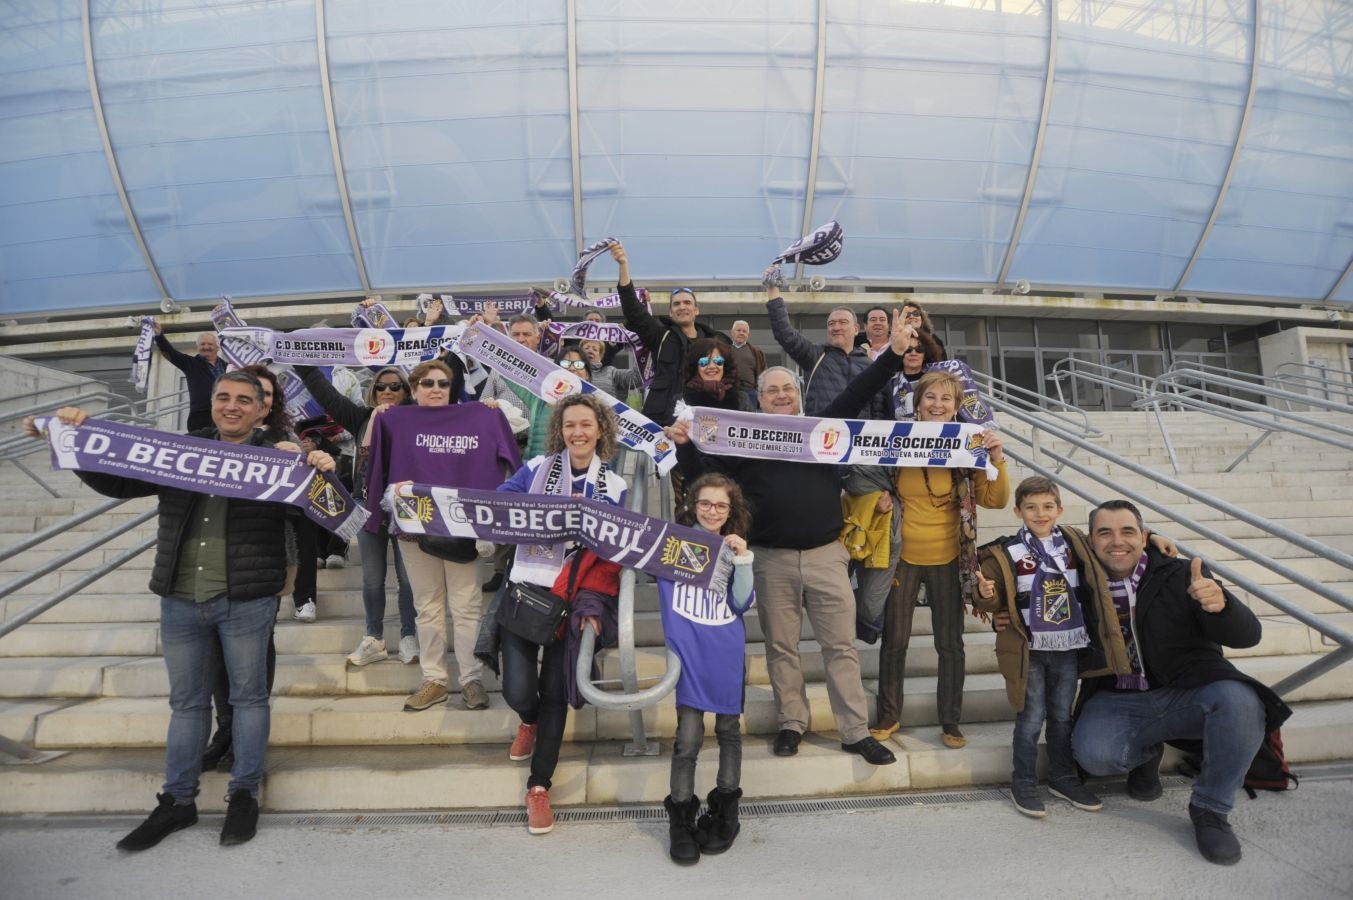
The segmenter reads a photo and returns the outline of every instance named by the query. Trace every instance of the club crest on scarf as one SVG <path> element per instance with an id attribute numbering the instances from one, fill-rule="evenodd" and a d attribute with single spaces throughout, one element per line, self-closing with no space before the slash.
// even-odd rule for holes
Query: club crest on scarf
<path id="1" fill-rule="evenodd" d="M 395 519 L 401 529 L 414 530 L 408 527 L 413 524 L 424 525 L 432 522 L 435 514 L 433 499 L 427 496 L 406 496 L 395 494 L 393 506 Z"/>
<path id="2" fill-rule="evenodd" d="M 970 452 L 985 448 L 985 439 L 983 433 L 979 433 L 970 434 L 966 442 L 966 449 Z"/>
<path id="3" fill-rule="evenodd" d="M 380 364 L 390 357 L 393 337 L 388 331 L 373 328 L 361 330 L 354 342 L 355 351 L 359 360 L 368 365 Z"/>
<path id="4" fill-rule="evenodd" d="M 711 560 L 710 550 L 708 546 L 668 536 L 662 552 L 662 563 L 691 573 L 700 574 L 704 572 Z"/>
<path id="5" fill-rule="evenodd" d="M 1048 577 L 1043 581 L 1044 597 L 1044 607 L 1042 613 L 1043 621 L 1055 625 L 1059 625 L 1069 621 L 1072 616 L 1068 584 L 1066 579 L 1061 577 Z"/>
<path id="6" fill-rule="evenodd" d="M 312 506 L 330 517 L 339 517 L 347 510 L 347 505 L 339 493 L 330 482 L 318 474 L 312 481 L 309 492 L 309 500 Z"/>
<path id="7" fill-rule="evenodd" d="M 716 444 L 718 439 L 718 419 L 713 416 L 700 416 L 697 421 L 699 432 L 699 436 L 701 443 L 711 445 Z"/>

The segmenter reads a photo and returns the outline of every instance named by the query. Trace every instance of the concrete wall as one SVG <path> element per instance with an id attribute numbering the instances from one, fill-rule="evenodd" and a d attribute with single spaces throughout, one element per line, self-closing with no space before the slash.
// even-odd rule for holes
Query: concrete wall
<path id="1" fill-rule="evenodd" d="M 1303 326 L 1287 330 L 1262 338 L 1259 343 L 1262 371 L 1265 376 L 1272 377 L 1285 374 L 1318 377 L 1320 373 L 1300 366 L 1311 365 L 1320 367 L 1332 381 L 1353 386 L 1353 367 L 1350 363 L 1350 354 L 1353 350 L 1353 331 Z M 1307 393 L 1327 399 L 1346 402 L 1350 399 L 1347 394 L 1335 394 L 1322 391 L 1314 384 L 1300 385 L 1294 383 L 1291 389 L 1300 393 Z"/>

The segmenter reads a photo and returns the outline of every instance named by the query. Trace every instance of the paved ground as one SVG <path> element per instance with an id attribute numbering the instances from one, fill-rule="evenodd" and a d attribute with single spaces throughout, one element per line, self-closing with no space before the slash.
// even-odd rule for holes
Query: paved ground
<path id="1" fill-rule="evenodd" d="M 986 799 L 912 807 L 748 817 L 734 849 L 685 870 L 666 859 L 666 826 L 654 821 L 561 824 L 552 835 L 531 838 L 521 826 L 407 825 L 379 828 L 335 824 L 297 825 L 297 816 L 266 816 L 259 837 L 241 848 L 218 847 L 219 816 L 212 816 L 140 856 L 120 855 L 112 846 L 137 820 L 120 818 L 76 821 L 41 817 L 0 820 L 0 895 L 9 900 L 101 898 L 274 898 L 421 897 L 670 897 L 860 897 L 886 894 L 928 898 L 1102 897 L 1237 898 L 1353 898 L 1353 773 L 1347 765 L 1311 771 L 1297 792 L 1240 799 L 1232 820 L 1243 840 L 1245 859 L 1234 868 L 1213 867 L 1197 855 L 1186 813 L 1187 789 L 1173 788 L 1153 804 L 1137 804 L 1118 792 L 1105 791 L 1106 810 L 1094 815 L 1050 800 L 1050 817 L 1039 822 L 1020 817 L 1006 801 Z"/>

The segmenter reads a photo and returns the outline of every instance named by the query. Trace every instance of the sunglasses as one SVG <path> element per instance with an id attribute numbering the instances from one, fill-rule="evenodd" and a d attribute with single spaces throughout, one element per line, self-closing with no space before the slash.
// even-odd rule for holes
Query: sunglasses
<path id="1" fill-rule="evenodd" d="M 559 360 L 561 367 L 578 371 L 583 371 L 586 367 L 586 362 L 582 360 Z"/>
<path id="2" fill-rule="evenodd" d="M 717 355 L 712 357 L 708 356 L 703 356 L 697 359 L 697 366 L 703 368 L 711 365 L 723 366 L 725 362 L 723 355 Z"/>
<path id="3" fill-rule="evenodd" d="M 674 298 L 679 294 L 689 294 L 694 301 L 695 295 L 693 290 L 687 287 L 680 287 L 671 291 L 670 296 Z"/>
<path id="4" fill-rule="evenodd" d="M 396 381 L 387 383 L 377 383 L 373 386 L 376 392 L 401 392 L 405 390 L 405 386 L 403 382 Z"/>
<path id="5" fill-rule="evenodd" d="M 446 390 L 451 388 L 451 382 L 447 380 L 433 379 L 423 379 L 418 382 L 419 388 L 429 389 L 436 388 Z"/>
<path id="6" fill-rule="evenodd" d="M 924 351 L 922 347 L 916 346 L 910 346 L 905 349 L 904 353 L 923 353 Z"/>

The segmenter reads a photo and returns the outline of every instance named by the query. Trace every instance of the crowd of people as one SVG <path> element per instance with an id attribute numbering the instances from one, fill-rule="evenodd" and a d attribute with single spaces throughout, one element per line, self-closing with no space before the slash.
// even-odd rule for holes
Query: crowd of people
<path id="1" fill-rule="evenodd" d="M 924 309 L 913 302 L 894 309 L 839 307 L 826 313 L 824 344 L 795 330 L 776 278 L 767 277 L 767 310 L 773 339 L 797 370 L 769 363 L 744 320 L 722 333 L 702 319 L 696 292 L 672 290 L 665 315 L 648 308 L 631 279 L 625 247 L 612 242 L 622 322 L 652 365 L 647 382 L 620 347 L 597 340 L 561 343 L 556 364 L 620 399 L 641 392 L 638 408 L 677 445 L 674 520 L 722 536 L 734 563 L 726 591 L 657 579 L 665 641 L 682 662 L 668 797 L 671 859 L 685 865 L 728 849 L 738 836 L 747 613 L 758 615 L 778 723 L 772 754 L 794 757 L 812 721 L 800 645 L 805 615 L 817 644 L 841 749 L 873 767 L 896 762 L 891 739 L 904 725 L 906 656 L 918 603 L 928 607 L 938 662 L 935 720 L 943 747 L 961 749 L 965 624 L 970 613 L 990 621 L 1013 712 L 1011 799 L 1024 816 L 1047 816 L 1038 785 L 1038 742 L 1046 725 L 1049 792 L 1080 810 L 1103 809 L 1083 777 L 1126 773 L 1131 798 L 1154 800 L 1165 741 L 1200 741 L 1202 762 L 1189 809 L 1201 853 L 1212 862 L 1235 863 L 1241 851 L 1227 819 L 1246 769 L 1266 735 L 1291 713 L 1274 694 L 1226 662 L 1221 648 L 1256 644 L 1260 622 L 1194 560 L 1185 563 L 1126 500 L 1096 507 L 1086 533 L 1063 523 L 1059 485 L 1036 475 L 1013 486 L 1016 533 L 978 547 L 977 509 L 1003 510 L 1013 492 L 1000 433 L 983 425 L 975 433 L 991 467 L 847 465 L 702 452 L 685 406 L 774 415 L 950 424 L 961 420 L 969 387 L 954 371 Z M 381 502 L 388 486 L 412 483 L 575 497 L 624 506 L 629 486 L 614 467 L 620 448 L 616 416 L 595 394 L 573 394 L 553 404 L 452 351 L 405 369 L 380 367 L 359 399 L 344 393 L 318 368 L 294 369 L 328 420 L 303 429 L 287 416 L 283 382 L 265 365 L 227 371 L 214 334 L 199 335 L 196 357 L 174 350 L 156 328 L 159 348 L 187 376 L 192 436 L 295 451 L 319 471 L 346 470 L 346 485 L 371 514 L 358 538 L 365 632 L 346 662 L 360 667 L 392 659 L 385 635 L 388 569 L 395 568 L 400 663 L 420 663 L 423 683 L 402 705 L 411 714 L 449 703 L 474 711 L 490 706 L 483 669 L 500 673 L 503 700 L 520 718 L 507 757 L 529 763 L 524 802 L 531 834 L 554 829 L 549 793 L 569 710 L 584 702 L 573 678 L 584 628 L 613 643 L 620 567 L 581 546 L 500 545 L 492 550 L 494 577 L 479 584 L 480 547 L 474 540 L 398 534 Z M 139 851 L 196 822 L 200 771 L 220 767 L 232 772 L 222 844 L 246 842 L 256 833 L 275 655 L 272 636 L 279 597 L 291 592 L 300 622 L 316 617 L 315 568 L 347 553 L 291 507 L 163 487 L 103 473 L 79 472 L 86 485 L 112 497 L 159 495 L 160 526 L 150 590 L 160 597 L 171 712 L 164 787 L 154 812 L 118 846 Z M 524 588 L 547 589 L 571 606 L 561 632 L 542 645 L 498 624 L 499 606 Z M 472 321 L 540 352 L 547 306 L 503 320 L 489 304 Z M 716 788 L 700 802 L 694 772 L 710 712 L 719 751 Z M 858 647 L 880 641 L 877 706 L 872 722 Z M 56 417 L 78 427 L 89 414 L 69 407 Z M 446 315 L 434 300 L 420 325 Z"/>

